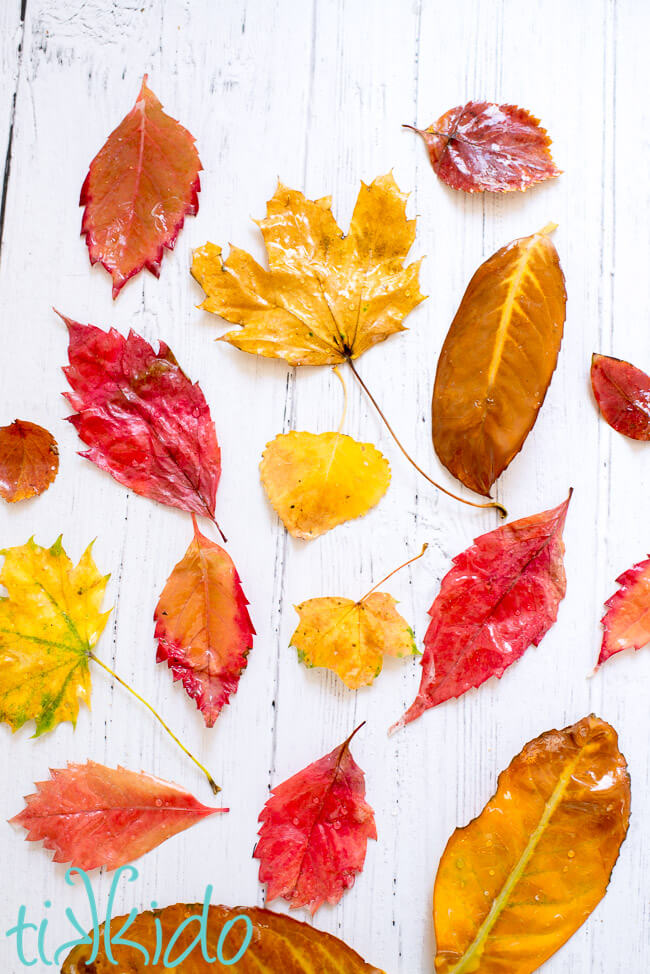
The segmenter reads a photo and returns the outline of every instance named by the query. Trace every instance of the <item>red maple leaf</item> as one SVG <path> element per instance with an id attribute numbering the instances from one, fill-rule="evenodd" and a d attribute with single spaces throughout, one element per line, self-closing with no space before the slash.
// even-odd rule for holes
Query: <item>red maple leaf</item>
<path id="1" fill-rule="evenodd" d="M 473 545 L 453 559 L 453 567 L 442 580 L 439 593 L 429 611 L 431 619 L 424 641 L 425 648 L 421 663 L 423 670 L 420 687 L 415 701 L 393 729 L 413 721 L 428 709 L 481 684 L 491 677 L 501 677 L 506 668 L 519 659 L 531 644 L 537 645 L 557 618 L 558 607 L 567 590 L 563 562 L 564 547 L 562 535 L 571 493 L 568 498 L 556 508 L 507 524 L 476 539 Z"/>
<path id="2" fill-rule="evenodd" d="M 174 835 L 190 827 L 204 817 L 229 810 L 208 808 L 178 786 L 147 774 L 129 771 L 121 767 L 113 769 L 89 760 L 85 765 L 70 764 L 64 769 L 51 769 L 51 779 L 36 783 L 37 792 L 26 797 L 26 807 L 10 821 L 27 829 L 27 841 L 43 841 L 45 848 L 55 852 L 53 861 L 72 864 L 80 869 L 89 870 L 103 866 L 111 870 L 140 857 Z"/>
<path id="3" fill-rule="evenodd" d="M 604 630 L 598 665 L 602 664 L 612 656 L 627 649 L 640 649 L 650 641 L 650 556 L 619 576 L 616 580 L 620 587 L 605 603 L 608 610 L 601 620 Z"/>
<path id="4" fill-rule="evenodd" d="M 377 839 L 374 811 L 365 800 L 365 777 L 350 753 L 350 742 L 360 727 L 337 748 L 275 788 L 260 815 L 261 827 L 254 857 L 260 860 L 259 881 L 267 884 L 266 903 L 281 897 L 289 902 L 291 909 L 307 906 L 312 914 L 325 902 L 336 904 L 351 886 L 364 864 L 368 839 Z"/>
<path id="5" fill-rule="evenodd" d="M 114 329 L 106 332 L 92 325 L 83 325 L 61 315 L 69 330 L 69 366 L 63 369 L 73 392 L 64 394 L 77 413 L 68 418 L 89 449 L 81 454 L 109 473 L 121 484 L 143 496 L 214 520 L 215 500 L 221 469 L 219 448 L 208 405 L 198 383 L 193 384 L 183 372 L 169 348 L 161 341 L 158 353 L 133 330 L 126 339 Z"/>
<path id="6" fill-rule="evenodd" d="M 172 249 L 186 216 L 198 213 L 199 172 L 202 168 L 192 135 L 176 121 L 162 111 L 161 103 L 147 86 L 146 74 L 138 98 L 132 110 L 111 134 L 91 164 L 80 194 L 80 205 L 85 207 L 82 223 L 91 263 L 100 262 L 113 277 L 113 299 L 127 281 L 145 267 L 158 278 L 164 248 Z"/>
<path id="7" fill-rule="evenodd" d="M 194 519 L 194 537 L 184 557 L 174 568 L 160 597 L 154 617 L 156 623 L 155 636 L 159 641 L 156 662 L 166 661 L 176 680 L 181 680 L 187 693 L 196 703 L 208 727 L 212 727 L 223 707 L 237 688 L 241 674 L 245 668 L 255 632 L 246 607 L 248 602 L 243 592 L 238 574 L 231 558 L 225 550 L 202 535 Z"/>
<path id="8" fill-rule="evenodd" d="M 628 362 L 607 356 L 595 354 L 592 356 L 591 373 L 591 380 L 593 392 L 602 416 L 613 429 L 626 436 L 637 440 L 650 441 L 650 376 Z"/>

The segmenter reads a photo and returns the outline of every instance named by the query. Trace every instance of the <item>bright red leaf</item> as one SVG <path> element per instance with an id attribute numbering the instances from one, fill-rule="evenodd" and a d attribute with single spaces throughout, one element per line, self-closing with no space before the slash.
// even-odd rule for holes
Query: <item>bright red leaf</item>
<path id="1" fill-rule="evenodd" d="M 145 75 L 140 93 L 134 107 L 113 132 L 92 162 L 81 191 L 80 205 L 85 207 L 82 224 L 92 265 L 99 261 L 113 277 L 113 299 L 127 281 L 145 267 L 158 277 L 164 248 L 172 249 L 186 216 L 198 213 L 199 172 L 202 168 L 192 135 L 176 121 L 164 113 L 160 102 L 147 86 Z"/>
<path id="2" fill-rule="evenodd" d="M 228 553 L 200 533 L 194 519 L 194 537 L 184 557 L 174 568 L 160 597 L 154 617 L 156 623 L 155 636 L 158 640 L 157 663 L 166 661 L 176 680 L 181 680 L 186 691 L 202 713 L 207 726 L 212 728 L 223 707 L 237 689 L 240 676 L 245 668 L 255 632 L 246 607 L 248 602 L 243 592 L 237 571 Z"/>
<path id="3" fill-rule="evenodd" d="M 45 848 L 54 852 L 53 861 L 72 864 L 80 869 L 89 870 L 103 866 L 111 870 L 140 857 L 174 835 L 190 827 L 204 817 L 229 810 L 208 808 L 178 786 L 147 774 L 132 772 L 120 767 L 113 769 L 89 760 L 85 765 L 70 764 L 64 769 L 51 769 L 51 779 L 36 783 L 37 792 L 26 797 L 26 807 L 10 821 L 27 829 L 27 841 L 43 841 Z"/>
<path id="4" fill-rule="evenodd" d="M 393 729 L 403 726 L 419 717 L 426 710 L 481 684 L 490 677 L 501 677 L 506 668 L 519 659 L 531 644 L 537 645 L 556 619 L 559 605 L 567 590 L 563 562 L 564 547 L 562 535 L 571 493 L 566 500 L 556 508 L 505 525 L 476 539 L 473 545 L 453 559 L 453 567 L 442 580 L 440 590 L 429 612 L 431 619 L 424 641 L 425 648 L 421 663 L 423 670 L 419 691 L 415 701 Z"/>
<path id="5" fill-rule="evenodd" d="M 525 190 L 532 185 L 560 174 L 549 152 L 550 139 L 535 117 L 525 110 L 513 105 L 501 105 L 485 102 L 469 102 L 448 111 L 425 131 L 406 125 L 421 135 L 427 146 L 432 167 L 442 181 L 454 189 L 472 193 L 485 191 L 502 192 Z"/>
<path id="6" fill-rule="evenodd" d="M 51 485 L 57 475 L 59 464 L 59 456 L 57 443 L 49 431 L 40 426 L 27 421 L 15 420 L 12 424 L 0 428 L 0 496 L 7 501 L 12 503 L 41 494 Z"/>
<path id="7" fill-rule="evenodd" d="M 619 576 L 616 580 L 620 587 L 616 593 L 605 602 L 609 610 L 602 619 L 604 630 L 598 666 L 617 653 L 629 649 L 638 650 L 650 642 L 650 556 Z"/>
<path id="8" fill-rule="evenodd" d="M 610 426 L 618 432 L 631 438 L 644 441 L 650 440 L 650 376 L 626 361 L 598 354 L 592 355 L 591 376 L 592 389 L 602 416 Z"/>
<path id="9" fill-rule="evenodd" d="M 183 372 L 169 348 L 161 341 L 158 353 L 140 336 L 132 331 L 126 339 L 114 329 L 105 332 L 91 325 L 83 325 L 62 316 L 69 330 L 69 366 L 63 370 L 74 392 L 64 394 L 77 413 L 69 419 L 89 449 L 81 454 L 112 475 L 119 483 L 143 496 L 214 520 L 215 500 L 221 469 L 219 448 L 208 405 L 198 384 L 193 384 Z"/>
<path id="10" fill-rule="evenodd" d="M 364 864 L 368 839 L 377 839 L 373 810 L 365 800 L 365 775 L 353 759 L 349 747 L 357 728 L 348 739 L 326 756 L 313 763 L 274 789 L 259 818 L 262 825 L 254 855 L 260 862 L 259 881 L 267 884 L 266 903 L 281 897 L 289 902 L 291 909 L 307 906 L 312 914 L 325 902 L 336 904 L 351 886 Z"/>

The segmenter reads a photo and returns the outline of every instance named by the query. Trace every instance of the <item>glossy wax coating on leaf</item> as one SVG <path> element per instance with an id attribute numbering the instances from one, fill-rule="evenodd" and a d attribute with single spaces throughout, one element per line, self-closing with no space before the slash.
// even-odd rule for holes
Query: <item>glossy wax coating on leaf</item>
<path id="1" fill-rule="evenodd" d="M 558 607 L 566 592 L 566 579 L 563 563 L 564 547 L 562 535 L 571 494 L 556 508 L 505 525 L 476 539 L 473 545 L 453 559 L 453 567 L 442 580 L 439 593 L 429 611 L 431 619 L 424 641 L 421 684 L 415 701 L 395 727 L 402 726 L 416 719 L 428 709 L 481 684 L 491 677 L 498 677 L 533 644 L 537 646 L 557 618 Z"/>
<path id="2" fill-rule="evenodd" d="M 155 636 L 158 640 L 157 662 L 167 662 L 175 680 L 181 680 L 187 693 L 196 703 L 208 727 L 212 727 L 223 707 L 237 690 L 239 679 L 247 664 L 247 655 L 252 647 L 254 631 L 246 606 L 248 602 L 243 592 L 237 571 L 227 552 L 200 533 L 194 520 L 194 537 L 183 559 L 176 565 L 165 586 L 155 611 Z"/>
<path id="3" fill-rule="evenodd" d="M 241 974 L 385 974 L 377 968 L 371 966 L 342 941 L 309 925 L 264 909 L 241 907 L 210 906 L 207 912 L 205 947 L 208 959 L 204 959 L 201 945 L 195 944 L 199 925 L 198 920 L 185 926 L 169 950 L 173 936 L 190 916 L 201 917 L 204 905 L 179 903 L 153 912 L 139 913 L 126 929 L 127 916 L 113 918 L 111 928 L 116 930 L 129 929 L 124 938 L 143 946 L 148 956 L 132 946 L 115 945 L 112 949 L 114 963 L 107 956 L 102 925 L 99 933 L 97 958 L 91 962 L 93 935 L 89 936 L 90 945 L 76 946 L 63 963 L 60 974 L 115 974 L 120 971 L 136 974 L 167 974 L 176 960 L 189 950 L 188 956 L 175 969 L 178 974 L 220 974 L 231 971 Z M 229 962 L 226 966 L 218 961 L 220 937 L 226 932 L 220 957 Z M 157 959 L 158 927 L 164 948 Z M 248 923 L 239 917 L 249 919 L 253 934 L 248 938 Z"/>
<path id="4" fill-rule="evenodd" d="M 53 436 L 44 428 L 30 422 L 15 420 L 12 424 L 0 428 L 0 496 L 11 503 L 26 499 L 43 493 L 54 480 L 58 472 L 59 460 L 58 446 Z"/>
<path id="5" fill-rule="evenodd" d="M 64 394 L 77 413 L 69 419 L 89 449 L 82 454 L 126 487 L 143 496 L 214 520 L 216 492 L 221 470 L 220 452 L 209 408 L 198 383 L 193 384 L 183 372 L 169 348 L 161 341 L 158 353 L 133 330 L 126 339 L 114 329 L 106 332 L 92 325 L 83 325 L 63 316 L 69 332 L 69 366 L 63 369 L 73 392 Z"/>
<path id="6" fill-rule="evenodd" d="M 282 358 L 292 365 L 333 365 L 358 356 L 375 344 L 404 329 L 403 320 L 423 298 L 418 281 L 420 261 L 403 266 L 415 236 L 415 220 L 406 220 L 406 200 L 390 173 L 361 186 L 347 237 L 333 218 L 330 197 L 312 201 L 280 183 L 268 204 L 266 218 L 259 222 L 268 255 L 268 271 L 255 262 L 248 253 L 233 247 L 227 260 L 223 262 L 221 248 L 211 243 L 195 251 L 191 272 L 207 295 L 201 307 L 243 328 L 220 336 L 241 350 L 268 357 Z"/>
<path id="7" fill-rule="evenodd" d="M 602 619 L 604 631 L 598 663 L 599 666 L 616 653 L 629 649 L 639 650 L 650 641 L 650 556 L 619 576 L 616 580 L 620 587 L 614 595 L 607 600 L 608 611 Z"/>
<path id="8" fill-rule="evenodd" d="M 0 582 L 7 590 L 8 596 L 0 599 L 0 721 L 8 723 L 14 731 L 31 719 L 36 720 L 35 736 L 51 730 L 64 721 L 76 723 L 80 700 L 90 706 L 90 690 L 89 657 L 103 630 L 110 612 L 101 613 L 101 607 L 108 577 L 100 575 L 88 547 L 76 567 L 63 550 L 60 537 L 50 549 L 43 548 L 30 539 L 26 544 L 3 551 L 5 558 L 0 575 Z"/>
<path id="9" fill-rule="evenodd" d="M 619 433 L 636 440 L 646 441 L 650 440 L 650 376 L 628 362 L 603 355 L 592 355 L 591 376 L 592 389 L 601 414 L 608 424 Z"/>
<path id="10" fill-rule="evenodd" d="M 523 191 L 535 184 L 561 174 L 552 159 L 549 147 L 551 140 L 536 118 L 527 111 L 516 106 L 481 102 L 469 102 L 448 111 L 426 130 L 414 129 L 425 141 L 433 169 L 442 181 L 452 188 L 470 193 L 488 191 L 496 192 Z"/>
<path id="11" fill-rule="evenodd" d="M 472 277 L 446 338 L 438 362 L 432 404 L 433 440 L 437 455 L 449 471 L 469 488 L 488 497 L 491 486 L 520 450 L 537 417 L 556 366 L 565 321 L 566 293 L 558 255 L 549 235 L 552 225 L 540 232 L 511 242 L 483 263 Z"/>
<path id="12" fill-rule="evenodd" d="M 293 634 L 290 645 L 296 648 L 300 660 L 310 666 L 326 667 L 336 673 L 351 690 L 372 684 L 381 671 L 384 655 L 402 657 L 417 654 L 413 633 L 408 624 L 396 609 L 396 600 L 387 593 L 374 592 L 361 601 L 332 597 L 314 598 L 295 606 L 301 620 Z"/>
<path id="13" fill-rule="evenodd" d="M 262 825 L 254 855 L 260 862 L 259 881 L 267 884 L 266 903 L 282 896 L 293 909 L 307 907 L 313 915 L 324 902 L 336 904 L 354 883 L 356 875 L 363 869 L 368 839 L 377 839 L 373 809 L 365 800 L 365 776 L 350 754 L 350 743 L 356 730 L 345 742 L 274 789 L 259 818 Z"/>
<path id="14" fill-rule="evenodd" d="M 207 808 L 178 786 L 144 773 L 136 773 L 120 767 L 115 769 L 90 761 L 83 765 L 69 763 L 67 768 L 50 770 L 50 780 L 36 783 L 37 792 L 26 797 L 26 807 L 10 821 L 27 829 L 27 841 L 43 841 L 44 847 L 54 852 L 53 862 L 70 863 L 77 868 L 88 870 L 103 867 L 111 870 L 139 858 L 172 836 L 190 827 L 201 819 L 224 809 Z"/>
<path id="15" fill-rule="evenodd" d="M 80 205 L 85 207 L 82 225 L 92 265 L 99 261 L 112 276 L 114 299 L 127 281 L 145 267 L 158 278 L 165 247 L 171 251 L 186 216 L 198 213 L 199 172 L 202 168 L 192 135 L 176 121 L 162 111 L 161 103 L 147 86 L 146 74 L 134 107 L 113 132 L 92 162 L 81 191 Z"/>
<path id="16" fill-rule="evenodd" d="M 362 516 L 382 498 L 390 483 L 390 466 L 382 454 L 371 443 L 361 443 L 344 434 L 332 432 L 318 434 L 292 431 L 287 434 L 280 434 L 267 445 L 260 466 L 261 480 L 271 504 L 287 529 L 295 538 L 315 539 L 345 521 Z"/>
<path id="17" fill-rule="evenodd" d="M 563 730 L 551 730 L 528 743 L 499 777 L 497 791 L 476 819 L 453 833 L 441 858 L 434 889 L 434 919 L 437 947 L 435 974 L 529 974 L 537 969 L 574 934 L 604 896 L 628 826 L 630 806 L 630 782 L 624 757 L 619 750 L 617 736 L 611 725 L 592 715 Z"/>

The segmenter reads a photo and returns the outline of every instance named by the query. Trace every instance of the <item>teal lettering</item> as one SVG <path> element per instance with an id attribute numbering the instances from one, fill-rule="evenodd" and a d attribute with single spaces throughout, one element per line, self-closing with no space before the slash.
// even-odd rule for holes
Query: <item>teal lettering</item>
<path id="1" fill-rule="evenodd" d="M 201 916 L 195 915 L 188 917 L 182 922 L 173 935 L 167 947 L 163 960 L 164 968 L 175 967 L 183 962 L 200 943 L 203 959 L 208 963 L 214 963 L 216 959 L 208 954 L 207 947 L 207 925 L 209 905 L 213 890 L 213 886 L 207 885 Z M 170 954 L 181 935 L 192 921 L 198 921 L 200 926 L 199 932 L 194 940 L 177 959 L 170 960 Z"/>
<path id="2" fill-rule="evenodd" d="M 65 915 L 81 936 L 81 939 L 68 942 L 59 947 L 54 955 L 54 963 L 58 966 L 60 957 L 76 946 L 92 946 L 92 951 L 87 963 L 92 963 L 96 960 L 99 948 L 99 924 L 96 903 L 93 890 L 87 873 L 81 869 L 74 867 L 67 870 L 65 880 L 68 885 L 74 886 L 73 874 L 80 875 L 85 888 L 91 912 L 92 922 L 92 941 L 77 920 L 71 908 L 66 908 Z"/>
<path id="3" fill-rule="evenodd" d="M 128 882 L 135 882 L 139 874 L 137 869 L 132 866 L 122 866 L 116 870 L 109 893 L 104 930 L 104 944 L 107 961 L 112 964 L 117 964 L 112 952 L 112 946 L 125 946 L 138 950 L 143 954 L 145 966 L 149 964 L 149 953 L 142 945 L 135 941 L 125 940 L 121 936 L 129 929 L 137 916 L 137 909 L 132 909 L 117 935 L 111 936 L 111 923 L 113 906 L 120 878 L 123 873 L 129 871 Z"/>
<path id="4" fill-rule="evenodd" d="M 6 931 L 6 936 L 9 937 L 16 935 L 16 947 L 19 960 L 25 966 L 32 966 L 36 964 L 38 960 L 27 960 L 24 950 L 24 944 L 23 939 L 25 930 L 30 929 L 37 930 L 37 925 L 26 921 L 26 905 L 21 905 L 18 912 L 17 922 L 16 926 Z"/>
<path id="5" fill-rule="evenodd" d="M 242 959 L 251 943 L 253 931 L 253 926 L 252 922 L 248 916 L 242 914 L 233 918 L 226 923 L 223 928 L 220 935 L 217 947 L 217 957 L 220 963 L 226 966 L 232 966 Z M 230 932 L 234 926 L 239 921 L 244 921 L 246 928 L 246 933 L 243 941 L 237 953 L 230 959 L 225 959 L 223 955 L 223 948 Z"/>

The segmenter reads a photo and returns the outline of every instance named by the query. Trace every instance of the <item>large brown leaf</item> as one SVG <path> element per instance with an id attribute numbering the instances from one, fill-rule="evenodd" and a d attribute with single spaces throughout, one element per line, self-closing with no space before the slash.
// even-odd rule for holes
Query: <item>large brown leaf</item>
<path id="1" fill-rule="evenodd" d="M 552 225 L 538 233 L 510 242 L 481 265 L 470 282 L 443 345 L 437 369 L 432 406 L 434 448 L 443 464 L 466 486 L 488 497 L 492 484 L 520 450 L 535 421 L 557 363 L 565 318 L 566 292 L 559 257 L 549 235 Z"/>
<path id="2" fill-rule="evenodd" d="M 440 862 L 434 890 L 434 919 L 437 943 L 436 974 L 527 974 L 537 969 L 577 931 L 604 895 L 629 824 L 630 783 L 624 758 L 618 748 L 617 734 L 609 724 L 592 715 L 563 730 L 552 730 L 528 743 L 499 777 L 497 791 L 477 818 L 451 836 Z"/>

